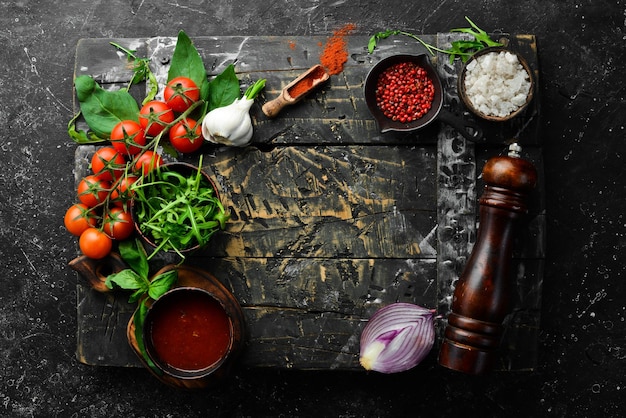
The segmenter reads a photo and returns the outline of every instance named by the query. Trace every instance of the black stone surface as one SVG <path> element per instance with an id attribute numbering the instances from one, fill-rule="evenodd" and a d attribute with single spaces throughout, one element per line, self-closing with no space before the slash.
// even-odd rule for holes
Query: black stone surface
<path id="1" fill-rule="evenodd" d="M 78 0 L 0 1 L 0 61 L 4 69 L 0 75 L 0 401 L 0 417 L 88 417 L 321 416 L 358 417 L 441 416 L 615 417 L 626 416 L 626 289 L 622 256 L 626 247 L 625 190 L 626 118 L 624 78 L 626 1 L 618 0 L 538 1 L 444 1 L 440 2 L 297 0 L 254 1 L 144 0 L 94 2 Z M 177 392 L 162 386 L 143 369 L 96 368 L 76 362 L 76 276 L 65 264 L 76 255 L 75 241 L 62 226 L 63 213 L 74 198 L 73 160 L 75 145 L 64 131 L 72 112 L 71 88 L 75 46 L 79 38 L 173 36 L 182 28 L 190 35 L 325 35 L 349 21 L 358 24 L 357 34 L 369 34 L 391 27 L 418 33 L 435 33 L 466 25 L 466 14 L 486 30 L 537 34 L 539 42 L 545 175 L 548 223 L 539 362 L 537 371 L 471 377 L 440 369 L 432 358 L 408 373 L 393 375 L 354 373 L 241 370 L 224 386 L 202 394 Z"/>

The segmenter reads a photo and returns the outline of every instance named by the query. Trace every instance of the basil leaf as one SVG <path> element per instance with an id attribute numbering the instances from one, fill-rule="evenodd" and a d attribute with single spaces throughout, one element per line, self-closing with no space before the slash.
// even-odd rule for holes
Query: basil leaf
<path id="1" fill-rule="evenodd" d="M 205 67 L 202 59 L 197 50 L 188 36 L 184 31 L 180 31 L 178 35 L 177 41 L 168 72 L 168 82 L 176 77 L 181 76 L 187 77 L 193 80 L 200 90 L 200 99 L 205 100 L 209 97 L 209 84 Z"/>
<path id="2" fill-rule="evenodd" d="M 149 265 L 147 255 L 143 246 L 137 239 L 133 240 L 124 240 L 119 243 L 119 251 L 121 256 L 136 273 L 146 282 L 148 281 Z"/>
<path id="3" fill-rule="evenodd" d="M 146 300 L 144 298 L 140 303 L 134 315 L 133 319 L 135 327 L 135 338 L 140 352 L 143 358 L 146 362 L 149 367 L 158 375 L 162 374 L 161 370 L 157 368 L 146 352 L 145 346 L 143 338 L 143 331 L 145 319 L 147 312 L 147 305 L 145 304 Z"/>
<path id="4" fill-rule="evenodd" d="M 177 279 L 177 270 L 171 270 L 166 272 L 155 277 L 151 282 L 148 288 L 148 294 L 151 298 L 156 300 L 170 289 Z"/>
<path id="5" fill-rule="evenodd" d="M 133 120 L 138 121 L 139 111 L 137 103 L 133 97 L 125 90 L 108 91 L 99 86 L 92 77 L 85 75 L 81 75 L 76 78 L 74 82 L 76 92 L 80 105 L 80 109 L 87 124 L 92 131 L 99 137 L 109 137 L 114 126 L 119 122 L 123 120 Z"/>
<path id="6" fill-rule="evenodd" d="M 123 289 L 130 290 L 147 290 L 148 285 L 146 283 L 136 272 L 130 269 L 124 269 L 122 271 L 108 275 L 106 279 L 105 284 L 109 289 L 113 289 L 114 284 L 118 286 Z"/>
<path id="7" fill-rule="evenodd" d="M 232 104 L 235 100 L 240 98 L 241 92 L 238 78 L 235 73 L 234 65 L 230 64 L 222 73 L 218 75 L 209 83 L 210 87 L 211 95 L 209 99 L 209 111 L 214 109 Z"/>

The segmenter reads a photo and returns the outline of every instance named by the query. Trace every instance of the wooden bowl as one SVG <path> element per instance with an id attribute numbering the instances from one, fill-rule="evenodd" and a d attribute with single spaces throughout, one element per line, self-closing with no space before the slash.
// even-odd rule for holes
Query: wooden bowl
<path id="1" fill-rule="evenodd" d="M 504 47 L 489 47 L 481 50 L 472 55 L 463 67 L 458 80 L 458 95 L 468 109 L 477 116 L 486 120 L 497 122 L 506 121 L 514 118 L 523 112 L 527 107 L 533 98 L 535 85 L 532 71 L 526 60 L 519 54 Z M 501 116 L 486 114 L 478 110 L 473 104 L 467 94 L 465 82 L 468 66 L 474 61 L 480 57 L 492 53 L 499 53 L 506 52 L 516 55 L 518 60 L 528 75 L 530 82 L 530 87 L 525 102 L 515 110 L 505 116 Z"/>
<path id="2" fill-rule="evenodd" d="M 178 276 L 176 286 L 149 305 L 143 326 L 142 337 L 147 354 L 156 367 L 158 372 L 151 368 L 143 357 L 135 334 L 136 330 L 133 314 L 127 328 L 127 335 L 130 346 L 135 352 L 144 366 L 161 382 L 175 388 L 184 389 L 202 389 L 214 386 L 226 378 L 243 348 L 245 340 L 245 321 L 242 309 L 234 295 L 216 278 L 205 270 L 183 265 L 168 265 L 155 274 L 155 276 L 171 270 L 176 270 Z M 181 303 L 186 306 L 202 304 L 211 306 L 211 313 L 219 312 L 222 320 L 226 320 L 228 331 L 227 338 L 220 340 L 224 343 L 222 356 L 213 357 L 214 361 L 209 360 L 199 368 L 180 364 L 171 364 L 162 356 L 158 344 L 162 344 L 163 340 L 157 341 L 153 339 L 156 321 L 160 321 L 161 325 L 168 323 L 163 321 L 164 315 Z M 195 318 L 187 330 L 193 330 L 194 326 L 202 324 L 203 320 Z M 205 323 L 203 333 L 211 326 Z M 189 334 L 183 337 L 189 339 Z M 180 338 L 175 342 L 182 342 Z M 201 356 L 207 354 L 200 352 Z"/>

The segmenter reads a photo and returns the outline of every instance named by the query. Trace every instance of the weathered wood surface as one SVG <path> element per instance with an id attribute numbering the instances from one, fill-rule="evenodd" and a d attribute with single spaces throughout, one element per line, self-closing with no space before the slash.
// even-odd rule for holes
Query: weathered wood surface
<path id="1" fill-rule="evenodd" d="M 333 77 L 297 105 L 285 108 L 276 119 L 266 119 L 260 110 L 262 103 L 275 97 L 290 81 L 317 62 L 325 37 L 203 37 L 194 40 L 210 75 L 219 73 L 227 64 L 234 62 L 243 86 L 259 78 L 267 78 L 266 90 L 252 109 L 255 131 L 252 145 L 243 149 L 204 147 L 204 167 L 218 182 L 221 196 L 233 215 L 226 231 L 215 237 L 208 248 L 187 262 L 206 269 L 226 285 L 242 304 L 247 322 L 247 347 L 241 361 L 244 365 L 306 369 L 358 369 L 359 334 L 367 319 L 379 307 L 400 300 L 436 309 L 445 317 L 455 283 L 475 240 L 477 195 L 483 190 L 477 175 L 488 157 L 503 151 L 505 141 L 514 136 L 526 120 L 532 120 L 519 138 L 525 146 L 524 152 L 541 168 L 540 136 L 535 129 L 540 100 L 536 99 L 523 120 L 503 127 L 482 123 L 488 143 L 477 146 L 467 142 L 451 128 L 438 123 L 420 132 L 380 134 L 361 97 L 365 76 L 373 64 L 390 53 L 424 53 L 417 43 L 400 38 L 387 39 L 372 56 L 366 53 L 367 37 L 349 37 L 348 45 L 350 57 L 343 73 Z M 544 249 L 544 211 L 541 187 L 534 196 L 529 226 L 519 240 L 514 267 L 517 281 L 516 306 L 505 335 L 502 369 L 530 369 L 535 365 Z M 134 307 L 126 303 L 127 294 L 98 294 L 80 282 L 78 288 L 78 358 L 87 365 L 139 366 L 139 362 L 126 342 L 125 327 Z M 86 39 L 78 43 L 75 74 L 90 74 L 108 89 L 125 85 L 131 74 L 125 67 L 126 57 L 116 52 L 107 39 Z M 175 39 L 169 38 L 113 40 L 150 57 L 160 81 L 164 81 Z M 454 93 L 458 65 L 450 65 L 444 56 L 434 59 L 446 89 L 446 106 L 455 113 L 464 114 Z M 538 71 L 534 38 L 530 36 L 511 37 L 511 45 L 523 53 L 534 70 Z M 76 177 L 85 173 L 92 147 L 80 146 L 76 154 Z M 451 34 L 425 35 L 427 41 L 445 46 Z M 436 326 L 443 331 L 443 320 Z"/>

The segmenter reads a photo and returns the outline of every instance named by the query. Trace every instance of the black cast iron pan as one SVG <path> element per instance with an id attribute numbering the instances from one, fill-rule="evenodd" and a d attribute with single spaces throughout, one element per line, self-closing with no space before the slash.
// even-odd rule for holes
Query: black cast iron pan
<path id="1" fill-rule="evenodd" d="M 482 131 L 477 125 L 454 114 L 443 108 L 443 87 L 439 76 L 426 54 L 416 55 L 400 54 L 385 58 L 372 67 L 367 76 L 364 89 L 364 94 L 367 105 L 371 113 L 376 120 L 381 133 L 392 131 L 404 132 L 417 130 L 425 127 L 435 121 L 442 122 L 454 128 L 466 139 L 474 142 L 482 140 Z M 431 109 L 422 117 L 414 121 L 407 123 L 392 120 L 384 115 L 377 105 L 375 95 L 378 76 L 389 67 L 400 62 L 413 62 L 425 69 L 434 86 L 434 97 Z"/>

